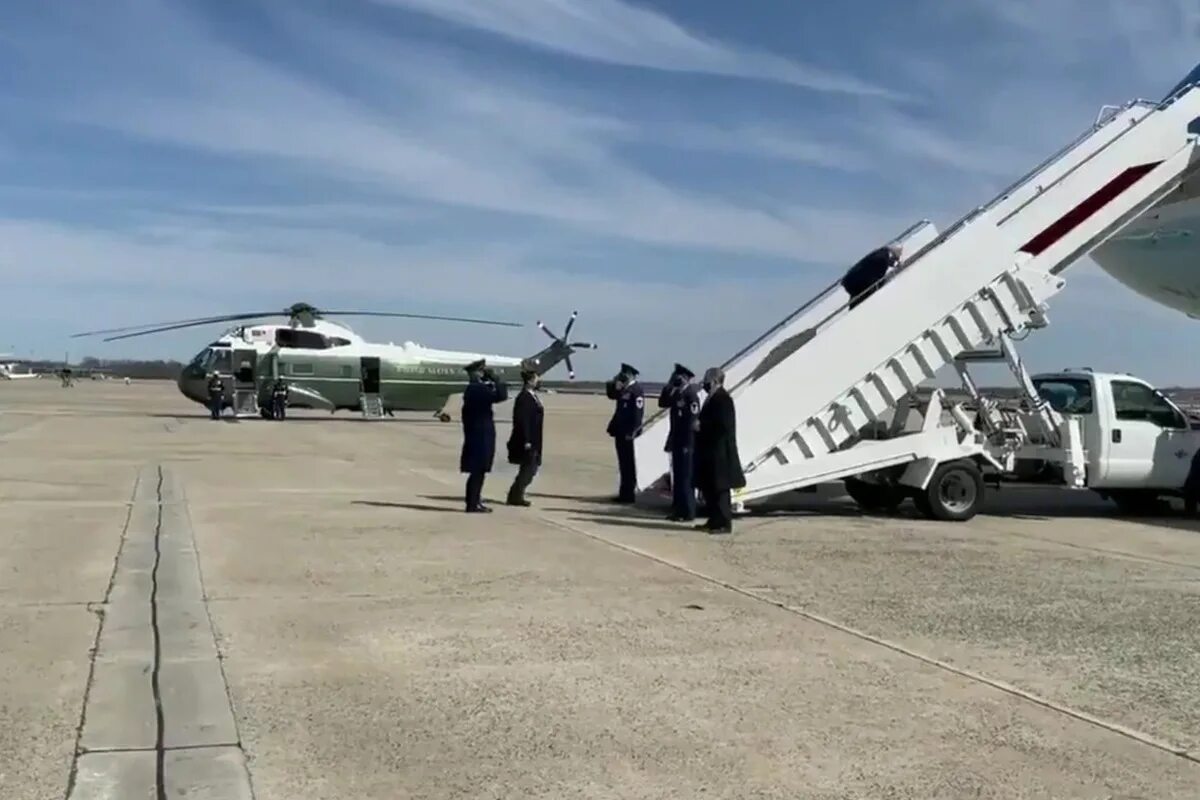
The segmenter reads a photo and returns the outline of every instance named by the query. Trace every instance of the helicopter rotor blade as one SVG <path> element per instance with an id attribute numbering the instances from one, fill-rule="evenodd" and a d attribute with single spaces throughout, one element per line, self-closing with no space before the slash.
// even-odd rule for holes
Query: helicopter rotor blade
<path id="1" fill-rule="evenodd" d="M 585 342 L 572 342 L 569 346 L 575 349 L 598 349 L 598 345 L 593 343 Z"/>
<path id="2" fill-rule="evenodd" d="M 202 319 L 198 321 L 185 322 L 157 327 L 104 338 L 103 341 L 108 342 L 169 331 L 177 330 L 222 322 L 245 321 L 278 315 L 278 312 L 269 312 L 265 314 L 261 313 L 230 315 Z"/>
<path id="3" fill-rule="evenodd" d="M 570 380 L 574 380 L 575 374 L 571 360 L 568 355 L 565 359 L 565 364 L 567 368 L 568 372 L 568 376 Z"/>
<path id="4" fill-rule="evenodd" d="M 191 324 L 205 324 L 211 322 L 218 322 L 235 317 L 240 318 L 245 315 L 222 315 L 152 323 L 89 331 L 71 334 L 69 338 L 77 338 L 104 334 L 123 333 L 142 329 Z M 268 316 L 271 312 L 257 316 Z"/>
<path id="5" fill-rule="evenodd" d="M 572 312 L 572 313 L 567 324 L 562 338 L 565 340 L 569 337 L 572 329 L 578 316 L 578 310 Z"/>
<path id="6" fill-rule="evenodd" d="M 545 324 L 538 320 L 537 326 L 548 336 L 555 341 L 561 341 L 561 338 L 551 331 Z"/>
<path id="7" fill-rule="evenodd" d="M 463 323 L 510 327 L 523 327 L 520 323 L 504 321 L 447 316 L 397 312 L 351 311 L 317 311 L 322 316 L 355 316 L 378 317 L 407 318 L 459 322 Z"/>

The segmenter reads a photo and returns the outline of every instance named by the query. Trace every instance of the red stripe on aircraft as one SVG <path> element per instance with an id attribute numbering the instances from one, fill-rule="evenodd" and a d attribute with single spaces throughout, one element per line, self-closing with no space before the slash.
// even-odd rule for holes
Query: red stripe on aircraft
<path id="1" fill-rule="evenodd" d="M 1019 250 L 1035 256 L 1043 252 L 1060 240 L 1065 235 L 1081 224 L 1135 183 L 1150 171 L 1163 162 L 1159 161 L 1131 167 L 1126 169 L 1074 208 L 1023 245 Z"/>

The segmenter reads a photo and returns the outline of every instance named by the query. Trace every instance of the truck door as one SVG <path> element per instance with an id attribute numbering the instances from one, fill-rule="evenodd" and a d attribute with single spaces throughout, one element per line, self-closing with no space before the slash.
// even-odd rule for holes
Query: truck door
<path id="1" fill-rule="evenodd" d="M 1135 380 L 1114 380 L 1110 383 L 1115 420 L 1109 433 L 1107 484 L 1113 486 L 1179 489 L 1184 483 L 1197 442 L 1183 413 L 1151 386 Z"/>

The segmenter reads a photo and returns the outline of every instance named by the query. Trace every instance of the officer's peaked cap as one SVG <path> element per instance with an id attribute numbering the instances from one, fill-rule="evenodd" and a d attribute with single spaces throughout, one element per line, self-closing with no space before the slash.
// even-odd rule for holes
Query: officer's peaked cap
<path id="1" fill-rule="evenodd" d="M 695 376 L 694 372 L 682 364 L 675 363 L 674 368 L 674 374 L 678 374 L 690 379 Z"/>
<path id="2" fill-rule="evenodd" d="M 482 370 L 486 364 L 486 359 L 480 359 L 466 365 L 464 368 L 468 373 Z"/>
<path id="3" fill-rule="evenodd" d="M 637 369 L 630 365 L 626 363 L 621 363 L 621 372 L 632 377 L 636 377 L 639 373 Z"/>

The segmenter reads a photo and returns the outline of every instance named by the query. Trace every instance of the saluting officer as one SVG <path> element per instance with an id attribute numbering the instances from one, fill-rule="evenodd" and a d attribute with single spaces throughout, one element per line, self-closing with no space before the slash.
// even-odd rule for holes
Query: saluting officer
<path id="1" fill-rule="evenodd" d="M 281 377 L 277 377 L 272 386 L 271 393 L 271 415 L 273 419 L 282 420 L 286 419 L 286 409 L 289 392 L 288 386 L 285 380 Z"/>
<path id="2" fill-rule="evenodd" d="M 482 358 L 466 366 L 469 382 L 463 393 L 461 415 L 464 437 L 460 459 L 460 471 L 468 475 L 465 492 L 466 513 L 487 513 L 493 510 L 483 505 L 481 495 L 486 474 L 492 469 L 495 452 L 495 430 L 493 405 L 507 399 L 506 385 L 487 366 Z"/>
<path id="3" fill-rule="evenodd" d="M 209 373 L 207 385 L 208 403 L 212 420 L 219 420 L 223 404 L 224 394 L 224 386 L 221 377 L 215 370 Z"/>
<path id="4" fill-rule="evenodd" d="M 672 487 L 673 493 L 672 512 L 667 518 L 672 521 L 692 521 L 696 515 L 696 502 L 693 475 L 695 440 L 700 406 L 698 389 L 692 382 L 695 373 L 683 365 L 676 363 L 673 371 L 659 398 L 659 407 L 669 409 L 669 419 L 670 425 L 665 450 L 671 454 Z"/>
<path id="5" fill-rule="evenodd" d="M 607 433 L 614 438 L 619 472 L 619 491 L 616 501 L 622 503 L 635 503 L 636 472 L 634 440 L 642 425 L 644 413 L 644 394 L 641 385 L 637 382 L 638 370 L 626 363 L 622 363 L 619 373 L 605 385 L 608 398 L 616 401 L 614 413 L 607 428 Z"/>
<path id="6" fill-rule="evenodd" d="M 529 506 L 530 502 L 525 497 L 525 493 L 542 463 L 544 407 L 536 392 L 539 376 L 535 370 L 524 369 L 521 373 L 523 381 L 522 389 L 514 400 L 512 429 L 507 445 L 509 462 L 518 466 L 518 471 L 509 490 L 507 500 L 508 505 Z"/>

